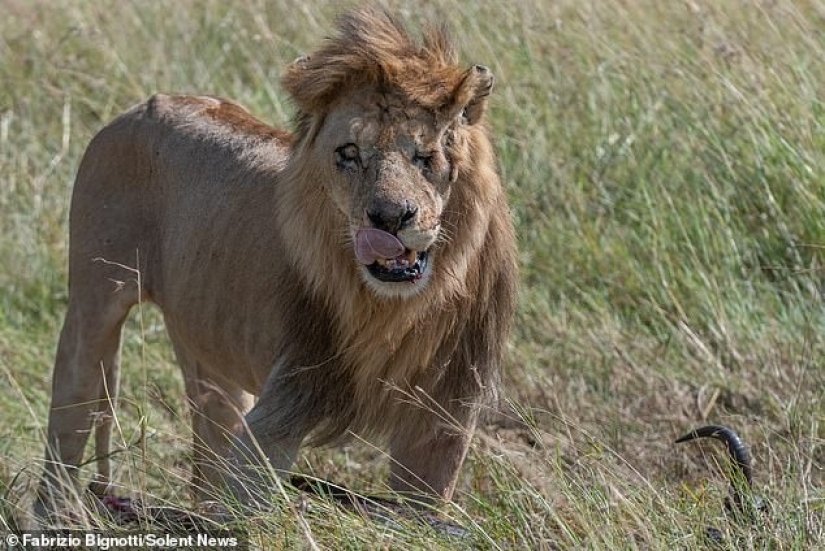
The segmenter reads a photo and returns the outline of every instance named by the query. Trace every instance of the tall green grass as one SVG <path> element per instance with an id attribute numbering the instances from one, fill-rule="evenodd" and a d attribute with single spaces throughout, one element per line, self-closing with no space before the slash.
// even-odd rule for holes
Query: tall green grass
<path id="1" fill-rule="evenodd" d="M 530 548 L 690 548 L 699 545 L 706 525 L 724 528 L 728 548 L 802 549 L 824 545 L 825 315 L 822 302 L 825 249 L 825 6 L 819 1 L 526 1 L 514 3 L 441 1 L 428 3 L 389 1 L 388 6 L 413 27 L 432 19 L 449 23 L 466 63 L 486 63 L 498 78 L 490 112 L 502 174 L 518 227 L 522 265 L 522 284 L 517 329 L 506 367 L 506 403 L 489 417 L 465 468 L 457 503 L 444 512 L 474 529 L 476 546 Z M 30 490 L 41 454 L 52 358 L 65 302 L 65 270 L 68 202 L 80 155 L 93 134 L 113 116 L 156 91 L 209 93 L 232 97 L 272 124 L 288 126 L 291 108 L 277 82 L 283 66 L 327 36 L 340 3 L 318 1 L 30 2 L 0 1 L 0 218 L 0 532 Z M 182 387 L 157 313 L 148 310 L 127 328 L 118 474 L 131 493 L 185 505 L 188 438 Z M 463 546 L 418 527 L 377 525 L 316 502 L 303 517 L 286 503 L 263 522 L 262 537 L 270 546 L 335 548 Z M 757 489 L 771 500 L 771 511 L 754 525 L 732 525 L 721 513 L 726 484 L 713 445 L 671 446 L 679 434 L 707 421 L 731 424 L 753 448 Z M 298 466 L 364 490 L 380 489 L 387 460 L 368 446 L 354 444 L 342 450 L 307 451 Z M 149 446 L 138 446 L 142 426 Z"/>

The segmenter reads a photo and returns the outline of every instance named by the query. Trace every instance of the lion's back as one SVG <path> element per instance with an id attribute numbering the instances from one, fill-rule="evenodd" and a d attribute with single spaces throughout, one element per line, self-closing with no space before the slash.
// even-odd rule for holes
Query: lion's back
<path id="1" fill-rule="evenodd" d="M 133 107 L 109 123 L 93 138 L 84 155 L 78 174 L 73 195 L 74 207 L 94 203 L 94 197 L 106 196 L 106 189 L 112 189 L 120 203 L 124 203 L 124 195 L 139 190 L 143 202 L 151 202 L 160 196 L 170 184 L 186 187 L 212 184 L 237 185 L 260 172 L 280 171 L 287 162 L 291 148 L 291 135 L 287 132 L 270 126 L 255 118 L 244 108 L 235 102 L 209 96 L 170 96 L 159 94 Z"/>
<path id="2" fill-rule="evenodd" d="M 274 141 L 278 145 L 288 145 L 291 139 L 290 132 L 273 127 L 256 118 L 243 106 L 235 101 L 215 96 L 172 95 L 156 94 L 147 101 L 127 113 L 140 113 L 145 117 L 184 131 L 188 129 L 190 134 L 197 134 L 201 136 L 213 134 L 215 138 L 244 142 L 248 144 L 259 141 L 270 142 Z"/>

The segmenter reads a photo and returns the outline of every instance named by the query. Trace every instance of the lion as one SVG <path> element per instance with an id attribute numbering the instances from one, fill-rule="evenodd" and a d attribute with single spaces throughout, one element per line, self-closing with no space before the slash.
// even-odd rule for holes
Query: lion
<path id="1" fill-rule="evenodd" d="M 97 473 L 90 488 L 103 495 L 111 483 L 109 452 L 120 365 L 121 329 L 131 307 L 144 302 L 159 306 L 184 378 L 194 433 L 193 489 L 200 500 L 219 488 L 245 503 L 265 503 L 267 482 L 260 467 L 286 475 L 302 445 L 332 444 L 352 433 L 378 439 L 390 449 L 390 488 L 428 502 L 451 499 L 480 411 L 498 395 L 502 357 L 514 317 L 518 275 L 516 239 L 484 112 L 495 79 L 485 66 L 460 67 L 446 30 L 430 27 L 414 38 L 391 14 L 363 8 L 338 17 L 336 35 L 286 69 L 281 82 L 295 106 L 294 132 L 278 130 L 255 118 L 240 104 L 216 97 L 156 95 L 116 118 L 93 138 L 81 162 L 71 198 L 68 307 L 56 354 L 43 474 L 36 506 L 41 513 L 52 511 L 68 480 L 75 488 L 88 436 L 94 430 Z"/>

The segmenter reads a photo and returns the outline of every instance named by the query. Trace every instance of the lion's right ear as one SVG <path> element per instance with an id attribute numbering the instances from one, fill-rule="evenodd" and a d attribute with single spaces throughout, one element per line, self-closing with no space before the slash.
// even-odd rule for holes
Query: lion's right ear
<path id="1" fill-rule="evenodd" d="M 465 76 L 452 94 L 452 101 L 449 109 L 461 115 L 466 123 L 471 125 L 475 124 L 481 120 L 486 109 L 487 99 L 491 93 L 495 82 L 495 78 L 486 66 L 476 65 L 466 72 Z"/>

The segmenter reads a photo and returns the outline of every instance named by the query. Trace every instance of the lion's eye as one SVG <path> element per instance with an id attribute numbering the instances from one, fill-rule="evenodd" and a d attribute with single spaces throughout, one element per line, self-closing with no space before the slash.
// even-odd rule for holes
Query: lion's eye
<path id="1" fill-rule="evenodd" d="M 360 152 L 358 146 L 352 143 L 348 143 L 336 149 L 336 163 L 339 169 L 346 170 L 352 170 L 358 168 L 360 165 Z"/>
<path id="2" fill-rule="evenodd" d="M 433 155 L 417 152 L 413 158 L 413 163 L 419 170 L 426 171 L 430 170 L 432 166 Z"/>

